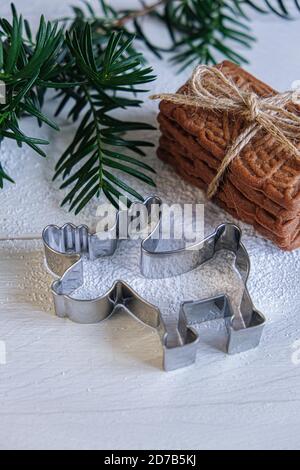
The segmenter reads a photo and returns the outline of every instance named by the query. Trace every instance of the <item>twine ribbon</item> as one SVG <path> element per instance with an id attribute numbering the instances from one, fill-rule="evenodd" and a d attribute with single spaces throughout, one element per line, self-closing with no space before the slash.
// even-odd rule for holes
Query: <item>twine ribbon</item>
<path id="1" fill-rule="evenodd" d="M 149 97 L 154 100 L 164 100 L 176 104 L 207 110 L 230 113 L 245 119 L 248 125 L 228 150 L 216 175 L 208 187 L 207 196 L 210 200 L 216 194 L 226 171 L 234 159 L 238 157 L 247 144 L 252 140 L 259 131 L 263 129 L 275 138 L 279 144 L 282 144 L 284 150 L 296 157 L 300 162 L 300 152 L 296 145 L 300 143 L 300 117 L 286 109 L 286 105 L 299 98 L 299 92 L 291 91 L 264 98 L 259 96 L 255 93 L 241 90 L 233 81 L 225 76 L 222 71 L 214 67 L 200 65 L 195 70 L 189 82 L 190 94 L 159 94 Z"/>

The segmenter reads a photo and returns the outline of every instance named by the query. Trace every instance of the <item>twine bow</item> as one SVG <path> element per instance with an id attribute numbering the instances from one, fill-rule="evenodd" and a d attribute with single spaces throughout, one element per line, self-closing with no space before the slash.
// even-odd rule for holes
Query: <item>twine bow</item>
<path id="1" fill-rule="evenodd" d="M 261 97 L 254 93 L 241 90 L 232 80 L 228 78 L 218 68 L 201 65 L 196 68 L 189 83 L 191 94 L 160 94 L 151 96 L 151 99 L 167 100 L 171 103 L 209 110 L 232 113 L 245 119 L 248 125 L 228 150 L 215 177 L 209 186 L 207 194 L 209 199 L 215 195 L 226 171 L 232 162 L 261 129 L 273 136 L 283 147 L 300 161 L 300 153 L 296 145 L 300 142 L 300 117 L 286 109 L 286 105 L 300 95 L 294 91 L 290 91 L 265 98 Z"/>

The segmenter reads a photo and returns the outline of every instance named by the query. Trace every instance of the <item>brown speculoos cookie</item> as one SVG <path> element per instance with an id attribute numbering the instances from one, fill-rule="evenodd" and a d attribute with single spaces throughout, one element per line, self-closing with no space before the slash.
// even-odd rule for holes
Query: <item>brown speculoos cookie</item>
<path id="1" fill-rule="evenodd" d="M 239 156 L 232 162 L 218 191 L 214 198 L 215 202 L 235 217 L 254 226 L 264 237 L 268 238 L 285 251 L 300 248 L 300 163 L 293 155 L 289 155 L 274 138 L 262 130 L 252 140 L 241 152 Z M 162 134 L 158 151 L 159 158 L 172 165 L 178 173 L 188 182 L 206 191 L 214 177 L 228 149 L 247 125 L 242 119 L 230 114 L 204 110 L 187 106 L 161 101 L 158 119 Z M 258 80 L 239 67 L 227 61 L 217 66 L 243 90 L 253 91 L 260 96 L 269 96 L 276 93 L 272 88 Z M 189 85 L 185 85 L 178 91 L 183 93 L 187 91 Z M 293 112 L 300 112 L 300 108 L 291 105 Z"/>

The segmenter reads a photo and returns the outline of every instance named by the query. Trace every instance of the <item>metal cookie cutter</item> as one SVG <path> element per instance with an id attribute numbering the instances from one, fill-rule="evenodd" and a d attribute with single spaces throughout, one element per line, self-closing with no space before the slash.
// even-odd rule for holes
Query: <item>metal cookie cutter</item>
<path id="1" fill-rule="evenodd" d="M 168 371 L 188 366 L 195 363 L 199 336 L 195 326 L 200 323 L 220 318 L 227 318 L 228 340 L 227 350 L 229 354 L 239 353 L 254 348 L 259 345 L 265 323 L 265 317 L 255 309 L 247 289 L 247 284 L 250 268 L 250 260 L 247 252 L 241 241 L 241 230 L 233 224 L 224 224 L 202 242 L 192 247 L 173 250 L 170 242 L 164 240 L 164 250 L 161 252 L 159 237 L 161 226 L 159 219 L 151 235 L 144 239 L 141 244 L 140 269 L 145 277 L 158 279 L 176 276 L 197 268 L 213 258 L 218 251 L 227 250 L 235 254 L 235 266 L 239 273 L 245 286 L 239 312 L 242 323 L 237 321 L 230 299 L 225 295 L 204 300 L 183 302 L 180 310 L 176 343 L 169 341 L 170 335 L 159 309 L 142 298 L 128 285 L 121 280 L 116 281 L 106 294 L 93 300 L 79 300 L 71 297 L 72 293 L 82 285 L 84 278 L 82 256 L 92 259 L 112 255 L 118 246 L 119 227 L 125 214 L 128 225 L 132 220 L 131 211 L 135 203 L 128 212 L 122 211 L 118 212 L 113 230 L 117 236 L 103 239 L 99 234 L 91 234 L 86 226 L 65 225 L 61 228 L 51 225 L 42 232 L 47 266 L 53 274 L 59 277 L 52 286 L 56 314 L 60 317 L 67 317 L 76 322 L 83 323 L 98 323 L 113 314 L 117 307 L 121 306 L 137 319 L 149 326 L 156 329 L 161 339 L 163 347 L 163 368 Z M 147 209 L 148 217 L 152 214 L 153 207 L 160 208 L 161 200 L 154 196 L 145 200 L 143 204 Z"/>

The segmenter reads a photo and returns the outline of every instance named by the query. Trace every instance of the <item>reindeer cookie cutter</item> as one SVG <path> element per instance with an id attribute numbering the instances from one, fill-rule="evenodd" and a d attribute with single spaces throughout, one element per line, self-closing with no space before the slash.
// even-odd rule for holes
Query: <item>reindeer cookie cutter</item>
<path id="1" fill-rule="evenodd" d="M 119 229 L 123 216 L 127 217 L 127 224 L 131 219 L 131 209 L 139 203 L 135 203 L 128 211 L 119 211 L 116 216 L 115 225 L 111 230 L 118 236 L 104 238 L 95 233 L 90 233 L 88 227 L 82 225 L 77 227 L 71 224 L 67 224 L 60 228 L 54 225 L 47 226 L 43 232 L 46 263 L 49 270 L 59 278 L 51 285 L 56 314 L 60 317 L 66 317 L 75 322 L 87 324 L 100 322 L 110 317 L 118 307 L 122 306 L 126 311 L 146 325 L 157 330 L 163 346 L 163 366 L 166 372 L 191 365 L 196 361 L 197 346 L 200 338 L 195 326 L 204 322 L 222 318 L 227 319 L 226 324 L 228 332 L 227 352 L 234 355 L 259 346 L 266 320 L 264 315 L 255 309 L 247 288 L 247 282 L 250 270 L 250 258 L 241 240 L 241 230 L 233 224 L 224 224 L 218 227 L 215 232 L 193 247 L 175 249 L 164 240 L 164 250 L 160 251 L 159 240 L 160 223 L 159 219 L 152 233 L 141 242 L 140 270 L 146 278 L 159 279 L 181 275 L 198 267 L 210 260 L 221 250 L 227 250 L 235 254 L 235 267 L 239 273 L 244 285 L 244 290 L 240 307 L 242 322 L 238 322 L 229 297 L 224 295 L 197 301 L 188 301 L 181 304 L 177 329 L 178 341 L 170 344 L 169 333 L 159 308 L 143 299 L 128 284 L 118 279 L 105 294 L 92 300 L 84 300 L 72 298 L 72 293 L 84 284 L 83 255 L 91 260 L 115 254 L 119 241 Z M 158 197 L 153 196 L 146 199 L 143 204 L 150 218 L 154 204 L 158 209 L 162 203 Z"/>

